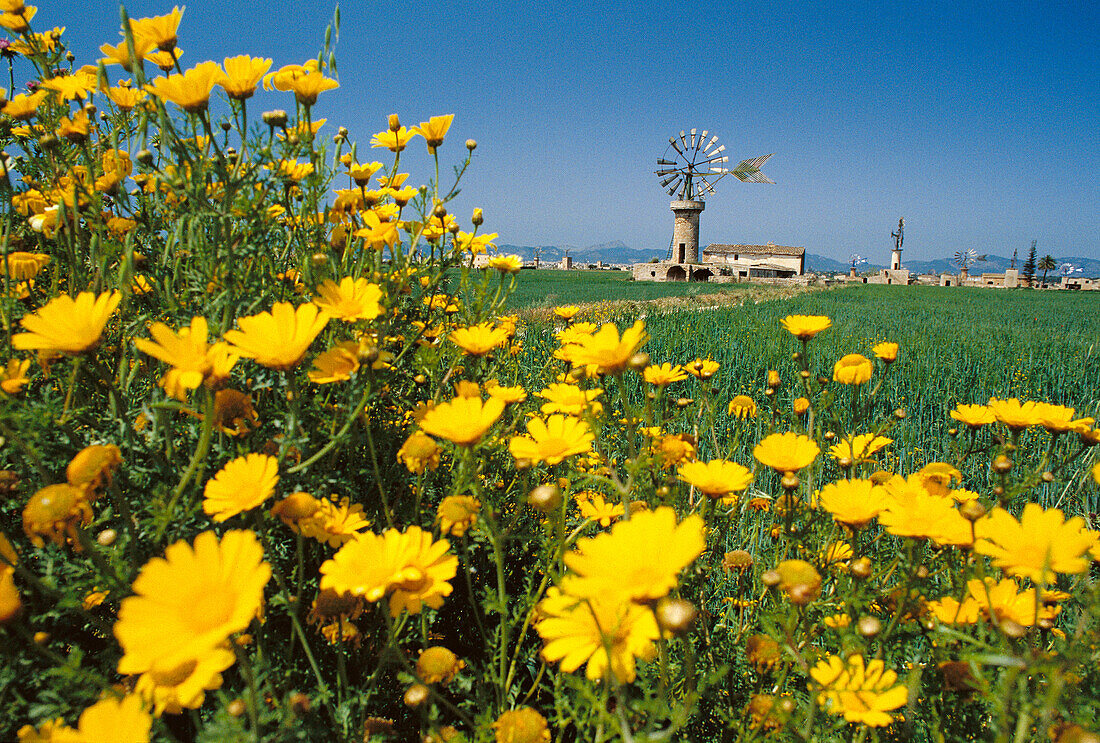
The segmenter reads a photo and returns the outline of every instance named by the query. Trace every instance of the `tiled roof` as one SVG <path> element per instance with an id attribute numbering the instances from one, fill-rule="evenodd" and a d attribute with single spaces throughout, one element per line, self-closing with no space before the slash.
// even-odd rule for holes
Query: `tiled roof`
<path id="1" fill-rule="evenodd" d="M 703 253 L 733 253 L 749 255 L 772 255 L 801 256 L 806 252 L 804 247 L 781 246 L 772 244 L 764 245 L 744 245 L 712 244 L 703 249 Z"/>

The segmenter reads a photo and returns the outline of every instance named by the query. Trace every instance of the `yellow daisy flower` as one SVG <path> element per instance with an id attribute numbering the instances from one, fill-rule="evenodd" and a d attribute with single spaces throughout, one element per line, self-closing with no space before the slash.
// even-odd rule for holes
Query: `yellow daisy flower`
<path id="1" fill-rule="evenodd" d="M 527 428 L 528 436 L 513 436 L 509 443 L 509 451 L 518 460 L 527 460 L 533 463 L 545 462 L 551 465 L 557 464 L 567 457 L 590 450 L 595 437 L 585 421 L 571 416 L 553 415 L 545 420 L 538 418 L 530 418 Z"/>
<path id="2" fill-rule="evenodd" d="M 421 429 L 430 435 L 445 439 L 460 445 L 472 445 L 478 442 L 481 438 L 503 413 L 504 404 L 499 398 L 491 398 L 483 403 L 480 398 L 468 398 L 458 397 L 446 403 L 439 404 L 427 412 L 420 422 Z"/>
<path id="3" fill-rule="evenodd" d="M 731 493 L 742 491 L 750 485 L 753 480 L 753 475 L 749 469 L 737 463 L 721 459 L 716 459 L 705 463 L 700 461 L 690 462 L 681 466 L 678 471 L 679 479 L 690 484 L 711 498 L 723 498 Z M 737 498 L 730 498 L 731 503 L 736 503 Z"/>
<path id="4" fill-rule="evenodd" d="M 303 304 L 296 309 L 289 303 L 277 302 L 271 311 L 237 319 L 240 330 L 230 330 L 225 333 L 225 339 L 232 344 L 232 351 L 245 358 L 251 358 L 261 365 L 284 371 L 292 368 L 299 363 L 309 346 L 324 327 L 330 317 L 313 304 Z"/>
<path id="5" fill-rule="evenodd" d="M 798 471 L 812 464 L 820 452 L 818 445 L 809 437 L 791 432 L 772 434 L 761 441 L 754 449 L 753 454 L 760 463 L 781 473 Z"/>
<path id="6" fill-rule="evenodd" d="M 354 279 L 346 276 L 338 283 L 328 279 L 317 288 L 318 298 L 314 299 L 314 303 L 331 316 L 347 322 L 354 322 L 358 320 L 372 320 L 378 317 L 382 311 L 381 301 L 382 292 L 379 286 L 369 282 L 364 278 Z"/>
<path id="7" fill-rule="evenodd" d="M 791 315 L 784 318 L 779 322 L 793 335 L 803 341 L 808 341 L 824 330 L 830 328 L 832 324 L 830 318 L 823 316 Z"/>
<path id="8" fill-rule="evenodd" d="M 252 453 L 230 461 L 206 484 L 204 491 L 203 510 L 216 522 L 222 522 L 233 516 L 258 506 L 272 495 L 279 478 L 277 461 L 274 457 Z"/>
<path id="9" fill-rule="evenodd" d="M 19 350 L 35 350 L 77 355 L 93 349 L 98 345 L 107 321 L 121 300 L 121 294 L 116 291 L 98 295 L 88 292 L 81 293 L 74 299 L 65 293 L 51 300 L 34 314 L 22 317 L 21 323 L 28 332 L 12 335 L 12 346 Z"/>

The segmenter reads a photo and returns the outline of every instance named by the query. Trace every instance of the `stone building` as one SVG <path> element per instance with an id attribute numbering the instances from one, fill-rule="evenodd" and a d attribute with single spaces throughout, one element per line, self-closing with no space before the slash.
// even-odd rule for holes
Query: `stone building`
<path id="1" fill-rule="evenodd" d="M 805 274 L 805 248 L 770 244 L 764 245 L 746 245 L 712 244 L 702 249 L 701 255 L 693 256 L 688 243 L 683 258 L 695 257 L 695 260 L 668 260 L 660 262 L 637 264 L 633 265 L 633 278 L 640 281 L 690 281 L 733 282 L 759 280 L 792 279 Z M 679 259 L 678 245 L 673 241 L 673 257 Z"/>

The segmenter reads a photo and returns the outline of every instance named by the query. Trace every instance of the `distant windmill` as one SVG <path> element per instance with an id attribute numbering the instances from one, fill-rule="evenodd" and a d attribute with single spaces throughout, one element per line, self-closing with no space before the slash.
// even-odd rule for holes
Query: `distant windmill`
<path id="1" fill-rule="evenodd" d="M 858 254 L 853 254 L 848 257 L 848 261 L 850 265 L 850 275 L 854 277 L 856 274 L 857 266 L 861 265 L 867 262 L 865 258 Z"/>
<path id="2" fill-rule="evenodd" d="M 704 198 L 715 193 L 715 184 L 729 174 L 743 182 L 774 184 L 772 180 L 762 173 L 760 168 L 772 155 L 765 155 L 741 161 L 733 170 L 724 166 L 730 159 L 724 154 L 726 146 L 718 143 L 718 137 L 705 130 L 692 129 L 669 138 L 669 145 L 664 154 L 657 162 L 656 174 L 661 187 L 674 199 L 670 206 L 675 216 L 674 233 L 666 259 L 671 259 L 675 245 L 676 263 L 697 263 L 699 259 L 698 242 L 699 216 L 705 207 Z"/>
<path id="3" fill-rule="evenodd" d="M 981 262 L 986 260 L 986 255 L 979 255 L 974 249 L 968 249 L 964 251 L 957 251 L 954 255 L 954 262 L 960 269 L 960 275 L 964 280 L 968 277 L 970 265 L 976 262 Z"/>
<path id="4" fill-rule="evenodd" d="M 1077 273 L 1082 273 L 1083 269 L 1072 264 L 1068 263 L 1064 263 L 1058 268 L 1059 272 L 1063 277 L 1067 277 Z"/>

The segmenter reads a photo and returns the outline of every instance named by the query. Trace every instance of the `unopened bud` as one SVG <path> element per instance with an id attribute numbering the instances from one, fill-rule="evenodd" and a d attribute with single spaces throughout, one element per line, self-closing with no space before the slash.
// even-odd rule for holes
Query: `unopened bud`
<path id="1" fill-rule="evenodd" d="M 229 715 L 235 717 L 239 717 L 245 713 L 246 709 L 245 703 L 240 699 L 235 699 L 229 703 L 226 709 Z"/>
<path id="2" fill-rule="evenodd" d="M 1002 454 L 997 456 L 994 460 L 993 465 L 994 471 L 999 474 L 1006 474 L 1012 470 L 1014 464 L 1012 459 Z"/>
<path id="3" fill-rule="evenodd" d="M 897 408 L 893 413 L 895 417 L 899 420 L 905 419 L 907 415 L 905 410 L 901 408 Z"/>
<path id="4" fill-rule="evenodd" d="M 89 117 L 94 117 L 98 113 L 98 109 L 93 103 L 88 103 L 82 108 Z"/>
<path id="5" fill-rule="evenodd" d="M 959 509 L 962 516 L 972 522 L 979 520 L 986 515 L 987 511 L 982 504 L 975 500 L 971 500 L 964 503 Z"/>
<path id="6" fill-rule="evenodd" d="M 222 121 L 220 125 L 224 132 L 228 132 L 232 129 L 232 124 L 228 121 Z"/>
<path id="7" fill-rule="evenodd" d="M 312 264 L 316 267 L 321 267 L 325 265 L 328 261 L 328 255 L 322 252 L 314 253 L 311 259 Z"/>
<path id="8" fill-rule="evenodd" d="M 628 364 L 634 371 L 641 372 L 650 365 L 650 356 L 642 352 L 633 354 L 629 359 Z"/>
<path id="9" fill-rule="evenodd" d="M 927 567 L 922 565 L 917 568 L 916 573 L 916 577 L 922 580 L 927 579 L 930 573 Z"/>
<path id="10" fill-rule="evenodd" d="M 478 207 L 473 210 L 471 221 L 474 226 L 481 226 L 484 221 L 483 212 L 482 208 Z"/>
<path id="11" fill-rule="evenodd" d="M 869 638 L 877 636 L 882 630 L 882 624 L 880 620 L 873 616 L 864 616 L 859 619 L 857 626 L 860 635 Z"/>
<path id="12" fill-rule="evenodd" d="M 472 139 L 467 139 L 465 145 L 467 149 L 471 152 L 476 149 L 477 145 L 476 140 Z"/>
<path id="13" fill-rule="evenodd" d="M 872 569 L 872 564 L 869 558 L 865 557 L 860 557 L 853 560 L 849 563 L 849 569 L 852 576 L 858 579 L 866 579 L 871 575 Z"/>
<path id="14" fill-rule="evenodd" d="M 434 217 L 441 220 L 445 218 L 447 214 L 447 209 L 441 204 L 439 204 L 434 207 L 432 214 Z"/>
<path id="15" fill-rule="evenodd" d="M 428 380 L 426 376 L 422 374 L 417 374 L 413 379 L 414 383 L 419 386 L 423 386 L 423 385 L 427 384 Z"/>
<path id="16" fill-rule="evenodd" d="M 275 110 L 271 111 L 265 112 L 262 115 L 262 121 L 270 127 L 276 127 L 281 128 L 285 127 L 288 119 L 288 115 L 286 111 L 282 110 Z"/>
<path id="17" fill-rule="evenodd" d="M 792 472 L 786 472 L 781 481 L 781 485 L 785 490 L 792 491 L 798 488 L 800 484 L 800 480 L 796 474 Z"/>
<path id="18" fill-rule="evenodd" d="M 99 545 L 105 547 L 110 546 L 117 540 L 117 532 L 113 529 L 105 529 L 97 535 L 96 540 Z"/>
<path id="19" fill-rule="evenodd" d="M 44 645 L 49 642 L 51 638 L 51 634 L 47 632 L 43 631 L 39 631 L 34 633 L 33 637 L 33 641 L 38 645 Z"/>
<path id="20" fill-rule="evenodd" d="M 411 686 L 406 690 L 403 696 L 403 701 L 405 705 L 411 708 L 416 708 L 424 704 L 430 698 L 430 691 L 427 686 L 418 683 Z"/>
<path id="21" fill-rule="evenodd" d="M 769 370 L 767 374 L 767 386 L 770 388 L 778 388 L 781 383 L 780 376 L 777 370 Z"/>
<path id="22" fill-rule="evenodd" d="M 666 597 L 657 603 L 656 610 L 656 617 L 660 628 L 674 636 L 681 636 L 687 633 L 697 616 L 697 610 L 691 602 L 685 600 Z"/>
<path id="23" fill-rule="evenodd" d="M 140 164 L 148 167 L 152 165 L 154 161 L 154 155 L 149 149 L 142 149 L 137 152 L 134 159 Z"/>
<path id="24" fill-rule="evenodd" d="M 684 408 L 692 404 L 695 401 L 691 398 L 687 398 L 681 397 L 676 400 L 676 404 L 678 408 Z"/>
<path id="25" fill-rule="evenodd" d="M 398 114 L 390 114 L 388 118 L 388 124 L 389 130 L 393 132 L 397 132 L 401 127 L 401 126 Z"/>
<path id="26" fill-rule="evenodd" d="M 57 137 L 51 134 L 49 134 L 41 137 L 38 142 L 40 148 L 44 151 L 51 152 L 57 150 L 59 147 L 60 143 Z"/>
<path id="27" fill-rule="evenodd" d="M 296 692 L 291 694 L 288 701 L 291 708 L 297 714 L 302 715 L 309 712 L 311 708 L 311 702 L 309 696 L 300 692 Z"/>
<path id="28" fill-rule="evenodd" d="M 1050 471 L 1044 471 L 1041 476 L 1042 481 L 1048 483 L 1053 482 L 1054 478 L 1054 474 Z"/>
<path id="29" fill-rule="evenodd" d="M 337 134 L 342 138 L 347 138 L 349 134 L 348 128 L 341 126 L 338 130 Z"/>
<path id="30" fill-rule="evenodd" d="M 532 489 L 528 495 L 527 501 L 530 506 L 541 513 L 548 514 L 555 511 L 561 506 L 563 498 L 560 488 L 556 485 L 552 484 L 545 484 Z"/>
<path id="31" fill-rule="evenodd" d="M 1008 637 L 1014 639 L 1018 639 L 1024 637 L 1027 632 L 1027 628 L 1010 619 L 1002 618 L 1000 621 L 1000 627 L 1003 633 Z"/>
<path id="32" fill-rule="evenodd" d="M 770 570 L 762 573 L 760 580 L 766 586 L 770 588 L 777 586 L 781 582 L 782 578 L 778 571 L 774 570 Z"/>

